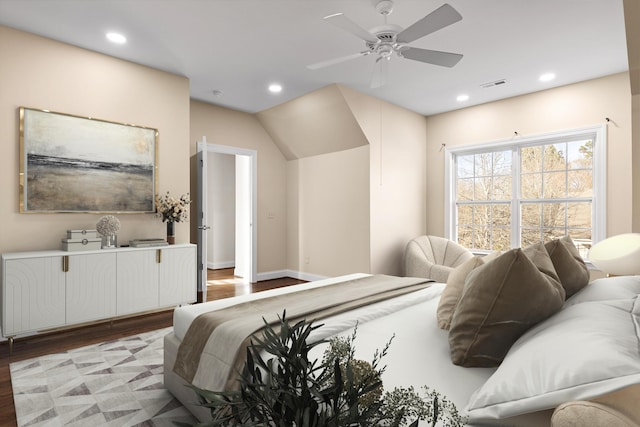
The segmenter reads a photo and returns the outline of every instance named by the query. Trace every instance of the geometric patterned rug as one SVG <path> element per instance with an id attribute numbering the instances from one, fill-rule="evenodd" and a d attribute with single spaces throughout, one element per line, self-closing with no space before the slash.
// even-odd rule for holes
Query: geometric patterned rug
<path id="1" fill-rule="evenodd" d="M 172 328 L 163 329 L 71 350 L 67 352 L 43 356 L 13 363 L 10 367 L 18 427 L 63 426 L 79 427 L 94 426 L 111 426 L 115 427 L 132 426 L 174 426 L 173 421 L 180 421 L 194 424 L 198 421 L 163 386 L 163 338 Z"/>

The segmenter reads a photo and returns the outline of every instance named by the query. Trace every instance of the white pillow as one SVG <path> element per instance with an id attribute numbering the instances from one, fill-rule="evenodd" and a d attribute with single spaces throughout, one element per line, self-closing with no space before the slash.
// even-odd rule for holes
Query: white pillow
<path id="1" fill-rule="evenodd" d="M 525 333 L 512 347 L 496 372 L 471 397 L 466 409 L 470 422 L 493 420 L 553 408 L 567 401 L 591 399 L 636 383 L 640 383 L 639 331 L 640 327 L 640 300 L 636 296 L 622 300 L 586 302 L 567 307 Z"/>
<path id="2" fill-rule="evenodd" d="M 564 306 L 565 308 L 572 305 L 584 302 L 623 299 L 628 299 L 640 294 L 640 276 L 615 276 L 617 277 L 603 278 L 595 280 L 571 297 L 566 300 Z"/>

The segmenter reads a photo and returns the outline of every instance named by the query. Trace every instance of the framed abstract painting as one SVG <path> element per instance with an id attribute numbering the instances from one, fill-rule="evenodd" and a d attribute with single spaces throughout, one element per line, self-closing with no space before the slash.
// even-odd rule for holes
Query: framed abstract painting
<path id="1" fill-rule="evenodd" d="M 20 107 L 20 213 L 80 212 L 95 213 L 146 213 L 155 211 L 155 195 L 157 191 L 157 177 L 158 133 L 157 129 L 29 108 Z"/>

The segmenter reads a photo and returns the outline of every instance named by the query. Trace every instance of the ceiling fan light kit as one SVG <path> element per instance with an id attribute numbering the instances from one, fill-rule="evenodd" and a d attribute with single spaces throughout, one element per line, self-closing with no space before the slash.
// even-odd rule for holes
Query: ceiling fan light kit
<path id="1" fill-rule="evenodd" d="M 394 53 L 399 57 L 425 63 L 447 67 L 453 67 L 462 59 L 463 55 L 455 53 L 412 47 L 407 44 L 461 20 L 462 16 L 449 4 L 445 4 L 405 29 L 397 25 L 386 23 L 387 16 L 392 12 L 394 4 L 392 0 L 382 0 L 376 4 L 376 11 L 385 17 L 385 24 L 368 30 L 363 28 L 342 13 L 338 13 L 326 16 L 325 20 L 363 40 L 367 49 L 361 52 L 316 63 L 306 66 L 312 70 L 322 68 L 371 54 L 377 55 L 371 87 L 380 87 L 386 82 L 386 61 L 381 61 L 382 58 L 389 60 Z"/>

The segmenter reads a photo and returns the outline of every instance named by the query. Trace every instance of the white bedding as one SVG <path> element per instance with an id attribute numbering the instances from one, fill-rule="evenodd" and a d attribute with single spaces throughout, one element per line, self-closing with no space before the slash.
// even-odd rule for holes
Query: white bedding
<path id="1" fill-rule="evenodd" d="M 551 412 L 558 405 L 570 400 L 589 399 L 618 390 L 630 384 L 640 383 L 640 303 L 636 300 L 640 290 L 640 276 L 596 280 L 567 301 L 560 312 L 533 328 L 517 341 L 499 368 L 466 368 L 454 365 L 450 360 L 448 332 L 437 328 L 436 309 L 445 284 L 435 283 L 429 288 L 319 321 L 325 326 L 318 328 L 316 338 L 338 335 L 350 335 L 357 321 L 358 331 L 355 345 L 357 358 L 371 360 L 376 349 L 381 349 L 391 336 L 395 334 L 389 353 L 383 361 L 387 366 L 383 379 L 385 388 L 391 389 L 395 386 L 428 386 L 447 396 L 461 411 L 470 416 L 470 425 L 503 425 L 536 426 L 548 425 Z M 203 312 L 241 302 L 330 284 L 367 275 L 355 274 L 175 309 L 173 341 L 179 342 L 196 316 Z M 316 357 L 321 357 L 322 349 L 318 349 Z"/>
<path id="2" fill-rule="evenodd" d="M 466 368 L 454 365 L 451 361 L 448 340 L 448 332 L 438 328 L 434 318 L 440 295 L 445 285 L 441 283 L 434 283 L 431 287 L 414 293 L 403 298 L 409 305 L 397 304 L 385 315 L 366 318 L 359 316 L 355 345 L 356 357 L 364 360 L 371 361 L 376 350 L 381 349 L 392 336 L 394 337 L 389 352 L 382 362 L 387 366 L 383 379 L 384 389 L 391 390 L 395 387 L 407 387 L 412 385 L 418 389 L 424 385 L 434 389 L 447 396 L 460 410 L 464 408 L 472 392 L 484 383 L 496 368 Z M 335 321 L 331 319 L 324 324 L 330 325 L 328 332 L 332 335 L 351 335 L 352 327 L 344 328 L 340 331 L 333 327 Z M 380 307 L 367 307 L 368 311 L 378 312 Z M 322 356 L 323 347 L 318 347 L 316 357 Z"/>
<path id="3" fill-rule="evenodd" d="M 496 368 L 465 368 L 452 364 L 450 359 L 447 332 L 438 328 L 435 314 L 440 295 L 445 285 L 441 283 L 435 283 L 428 288 L 380 303 L 374 304 L 316 322 L 324 325 L 313 333 L 311 339 L 320 339 L 336 335 L 350 335 L 354 326 L 359 324 L 355 346 L 357 357 L 371 362 L 375 349 L 382 349 L 388 340 L 395 334 L 389 353 L 382 361 L 388 366 L 383 379 L 385 388 L 390 390 L 394 387 L 413 385 L 417 388 L 427 385 L 445 395 L 462 410 L 466 404 L 472 392 L 485 382 Z M 174 333 L 181 341 L 191 322 L 201 313 L 229 306 L 236 303 L 332 284 L 341 281 L 368 276 L 365 274 L 349 275 L 210 302 L 177 308 L 174 313 Z M 318 346 L 316 357 L 322 358 L 322 348 Z"/>

